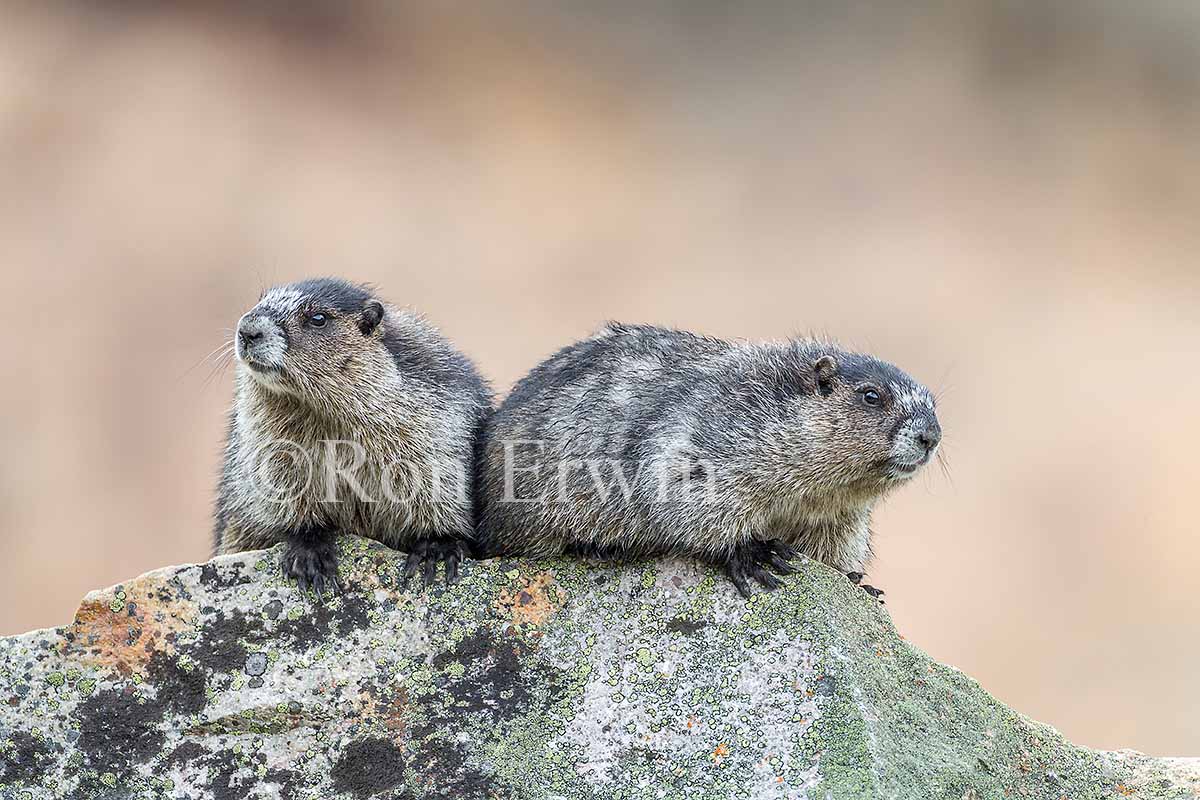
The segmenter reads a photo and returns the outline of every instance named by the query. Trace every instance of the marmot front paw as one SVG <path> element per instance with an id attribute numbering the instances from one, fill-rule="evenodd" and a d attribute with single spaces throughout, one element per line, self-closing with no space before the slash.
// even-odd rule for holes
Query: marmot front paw
<path id="1" fill-rule="evenodd" d="M 797 556 L 797 551 L 778 540 L 761 541 L 753 539 L 733 549 L 724 565 L 728 576 L 745 599 L 752 597 L 748 579 L 752 578 L 769 591 L 783 585 L 775 575 L 785 575 L 793 573 L 796 569 L 788 562 Z"/>
<path id="2" fill-rule="evenodd" d="M 284 578 L 296 580 L 301 591 L 306 591 L 311 587 L 319 598 L 323 597 L 327 590 L 331 593 L 340 592 L 342 588 L 339 580 L 335 545 L 331 539 L 321 539 L 305 541 L 300 539 L 291 539 L 281 558 L 281 568 Z"/>
<path id="3" fill-rule="evenodd" d="M 445 562 L 445 581 L 448 586 L 458 579 L 459 565 L 465 556 L 464 541 L 450 537 L 438 537 L 433 539 L 423 539 L 414 543 L 409 553 L 401 579 L 401 585 L 406 587 L 418 570 L 422 570 L 422 580 L 425 586 L 429 588 L 435 581 L 438 562 Z"/>

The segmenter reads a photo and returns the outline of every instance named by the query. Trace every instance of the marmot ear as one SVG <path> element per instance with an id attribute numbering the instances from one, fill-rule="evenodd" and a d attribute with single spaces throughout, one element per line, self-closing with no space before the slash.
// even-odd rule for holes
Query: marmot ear
<path id="1" fill-rule="evenodd" d="M 384 309 L 381 303 L 372 299 L 364 307 L 359 325 L 360 329 L 364 336 L 369 335 L 377 328 L 382 321 L 384 314 Z"/>
<path id="2" fill-rule="evenodd" d="M 825 355 L 816 361 L 813 365 L 814 373 L 816 377 L 818 390 L 821 395 L 826 396 L 832 393 L 832 382 L 838 371 L 838 364 L 836 358 L 831 355 Z"/>

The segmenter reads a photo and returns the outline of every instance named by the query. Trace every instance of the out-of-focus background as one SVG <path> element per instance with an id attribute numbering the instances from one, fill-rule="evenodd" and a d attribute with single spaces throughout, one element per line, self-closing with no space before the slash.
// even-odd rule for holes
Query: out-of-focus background
<path id="1" fill-rule="evenodd" d="M 207 558 L 210 506 L 232 377 L 205 360 L 266 284 L 327 272 L 376 282 L 388 298 L 422 309 L 477 361 L 501 393 L 539 359 L 608 318 L 666 323 L 724 336 L 775 337 L 816 330 L 896 362 L 940 392 L 951 478 L 933 471 L 893 498 L 876 518 L 879 559 L 872 576 L 906 638 L 974 676 L 1003 700 L 1092 747 L 1135 747 L 1157 754 L 1200 754 L 1200 609 L 1196 491 L 1200 475 L 1200 4 L 1114 0 L 924 3 L 504 2 L 406 4 L 342 0 L 153 3 L 49 0 L 0 4 L 0 290 L 4 295 L 0 432 L 0 635 L 67 622 L 82 594 L 158 566 Z"/>

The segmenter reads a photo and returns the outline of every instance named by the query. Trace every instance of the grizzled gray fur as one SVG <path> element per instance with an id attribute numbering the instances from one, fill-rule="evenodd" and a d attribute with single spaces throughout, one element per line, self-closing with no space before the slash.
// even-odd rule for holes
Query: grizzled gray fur
<path id="1" fill-rule="evenodd" d="M 352 532 L 410 552 L 407 576 L 422 565 L 429 583 L 439 560 L 445 559 L 447 579 L 453 578 L 465 544 L 474 537 L 473 494 L 475 442 L 491 405 L 491 393 L 472 363 L 421 317 L 378 300 L 369 288 L 326 277 L 272 288 L 239 321 L 236 340 L 238 363 L 235 395 L 216 510 L 215 543 L 218 554 L 265 548 L 286 540 L 282 572 L 319 591 L 338 587 L 333 535 Z"/>
<path id="2" fill-rule="evenodd" d="M 896 367 L 826 342 L 797 339 L 764 343 L 732 342 L 659 327 L 609 324 L 594 336 L 560 350 L 523 378 L 485 425 L 479 479 L 479 536 L 486 554 L 552 555 L 566 552 L 614 558 L 683 553 L 723 567 L 744 595 L 751 578 L 772 589 L 798 551 L 858 578 L 871 558 L 870 512 L 883 496 L 907 481 L 935 455 L 941 436 L 932 393 Z"/>

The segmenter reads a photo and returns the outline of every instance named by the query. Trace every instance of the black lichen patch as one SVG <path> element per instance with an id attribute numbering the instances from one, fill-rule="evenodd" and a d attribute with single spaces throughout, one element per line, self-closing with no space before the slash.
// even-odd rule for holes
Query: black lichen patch
<path id="1" fill-rule="evenodd" d="M 262 796 L 260 789 L 264 783 L 276 784 L 277 789 L 273 796 L 283 800 L 300 800 L 297 785 L 301 781 L 293 770 L 266 768 L 266 755 L 256 752 L 240 755 L 226 748 L 210 751 L 194 740 L 183 742 L 161 761 L 160 769 L 178 768 L 198 774 L 214 800 L 245 800 L 253 796 Z"/>
<path id="2" fill-rule="evenodd" d="M 333 616 L 328 605 L 321 603 L 317 603 L 296 619 L 285 618 L 277 623 L 274 636 L 286 640 L 290 648 L 300 651 L 310 649 L 324 641 L 328 637 Z"/>
<path id="3" fill-rule="evenodd" d="M 666 627 L 668 631 L 680 633 L 689 637 L 694 636 L 708 626 L 707 621 L 695 621 L 682 618 L 674 618 L 667 622 Z"/>
<path id="4" fill-rule="evenodd" d="M 212 620 L 204 625 L 199 641 L 204 642 L 203 653 L 191 653 L 193 658 L 211 668 L 227 671 L 240 670 L 247 656 L 246 643 L 271 639 L 283 645 L 305 650 L 319 643 L 329 631 L 330 612 L 322 605 L 297 619 L 284 619 L 276 623 L 273 630 L 269 630 L 264 619 L 258 614 L 247 614 L 237 610 L 229 612 L 215 609 Z"/>
<path id="5" fill-rule="evenodd" d="M 80 733 L 77 746 L 84 755 L 88 766 L 119 774 L 127 774 L 135 765 L 147 763 L 157 755 L 165 746 L 165 737 L 160 727 L 165 707 L 134 692 L 119 689 L 96 692 L 77 707 L 75 714 Z"/>
<path id="6" fill-rule="evenodd" d="M 369 798 L 396 788 L 404 782 L 407 770 L 403 755 L 393 742 L 380 738 L 371 738 L 353 742 L 348 746 L 334 765 L 330 773 L 336 790 L 349 793 L 358 798 Z"/>
<path id="7" fill-rule="evenodd" d="M 243 572 L 239 563 L 232 564 L 223 569 L 214 563 L 210 562 L 201 566 L 201 570 L 199 580 L 201 584 L 212 590 L 224 590 L 251 583 L 254 579 L 253 575 L 249 575 Z"/>
<path id="8" fill-rule="evenodd" d="M 210 753 L 197 763 L 208 770 L 208 787 L 212 794 L 214 800 L 245 800 L 254 792 L 258 785 L 258 780 L 255 769 L 265 763 L 265 756 L 261 753 L 253 753 L 248 756 L 249 764 L 243 764 L 231 750 L 224 749 Z"/>
<path id="9" fill-rule="evenodd" d="M 458 742 L 443 735 L 461 726 L 462 714 L 483 713 L 495 724 L 504 725 L 521 715 L 552 705 L 565 691 L 562 677 L 549 667 L 531 663 L 531 646 L 516 637 L 498 636 L 484 626 L 467 635 L 451 650 L 439 654 L 432 659 L 432 666 L 442 672 L 451 662 L 464 664 L 463 676 L 455 679 L 443 672 L 441 685 L 448 704 L 430 704 L 417 717 L 425 720 L 408 730 L 413 749 L 410 765 L 413 775 L 411 784 L 420 787 L 425 796 L 455 798 L 502 797 L 501 790 L 488 775 L 469 765 L 479 760 L 469 757 Z"/>
<path id="10" fill-rule="evenodd" d="M 294 771 L 286 769 L 268 769 L 265 754 L 259 752 L 237 753 L 226 747 L 210 751 L 195 741 L 185 741 L 164 759 L 163 768 L 185 768 L 202 776 L 205 788 L 213 800 L 245 800 L 262 796 L 263 783 L 275 783 L 277 788 L 274 797 L 282 800 L 299 800 L 299 794 L 295 784 L 299 782 Z"/>
<path id="11" fill-rule="evenodd" d="M 189 715 L 200 712 L 206 706 L 206 678 L 203 670 L 196 668 L 186 670 L 175 660 L 170 658 L 161 652 L 156 652 L 149 663 L 148 672 L 150 683 L 157 687 L 157 702 L 168 710 L 178 714 Z"/>
<path id="12" fill-rule="evenodd" d="M 196 644 L 187 649 L 187 653 L 196 662 L 211 671 L 231 672 L 240 669 L 246 658 L 246 650 L 243 639 L 260 637 L 264 634 L 262 618 L 248 616 L 240 611 L 226 612 L 214 609 L 212 619 L 204 624 Z"/>
<path id="13" fill-rule="evenodd" d="M 341 605 L 337 613 L 337 633 L 343 637 L 348 636 L 356 630 L 361 630 L 366 628 L 370 625 L 369 614 L 372 604 L 364 595 L 347 593 L 342 596 Z"/>
<path id="14" fill-rule="evenodd" d="M 278 800 L 298 800 L 299 792 L 297 785 L 300 781 L 296 772 L 288 769 L 268 769 L 263 778 L 263 782 L 276 784 L 278 788 Z"/>
<path id="15" fill-rule="evenodd" d="M 7 742 L 0 743 L 0 787 L 12 787 L 20 784 L 33 785 L 38 783 L 53 760 L 53 751 L 49 743 L 25 731 L 15 731 Z"/>
<path id="16" fill-rule="evenodd" d="M 166 758 L 163 766 L 168 768 L 173 767 L 183 767 L 197 761 L 208 752 L 199 743 L 192 741 L 186 741 L 175 747 Z"/>
<path id="17" fill-rule="evenodd" d="M 444 687 L 457 712 L 489 711 L 501 722 L 529 711 L 536 700 L 548 704 L 564 690 L 561 676 L 545 665 L 527 666 L 530 647 L 516 637 L 497 638 L 488 628 L 480 628 L 463 638 L 454 649 L 435 656 L 432 662 L 434 667 L 440 669 L 450 662 L 464 663 L 465 670 L 462 677 L 446 681 Z"/>
<path id="18" fill-rule="evenodd" d="M 492 651 L 493 663 L 485 674 L 485 679 L 493 685 L 503 717 L 508 717 L 529 710 L 530 693 L 528 685 L 532 678 L 523 667 L 523 658 L 525 648 L 516 640 L 508 639 L 496 643 Z"/>
<path id="19" fill-rule="evenodd" d="M 522 658 L 524 647 L 519 640 L 497 641 L 489 629 L 481 628 L 464 637 L 453 650 L 439 654 L 432 659 L 433 667 L 440 669 L 453 662 L 463 663 L 466 669 L 462 678 L 449 680 L 445 688 L 460 711 L 471 712 L 489 710 L 503 717 L 509 716 L 505 711 L 516 705 L 524 705 L 528 700 L 528 692 L 522 684 Z"/>
<path id="20" fill-rule="evenodd" d="M 228 612 L 214 608 L 202 610 L 210 620 L 202 625 L 201 634 L 187 652 L 192 659 L 210 671 L 233 672 L 243 670 L 248 654 L 247 643 L 267 641 L 294 652 L 303 652 L 320 645 L 329 639 L 335 620 L 339 633 L 346 634 L 354 629 L 368 626 L 369 603 L 360 596 L 349 595 L 344 598 L 336 615 L 328 604 L 316 603 L 295 620 L 285 616 L 270 622 L 260 614 L 249 614 L 236 610 Z M 281 602 L 275 616 L 282 611 Z"/>

